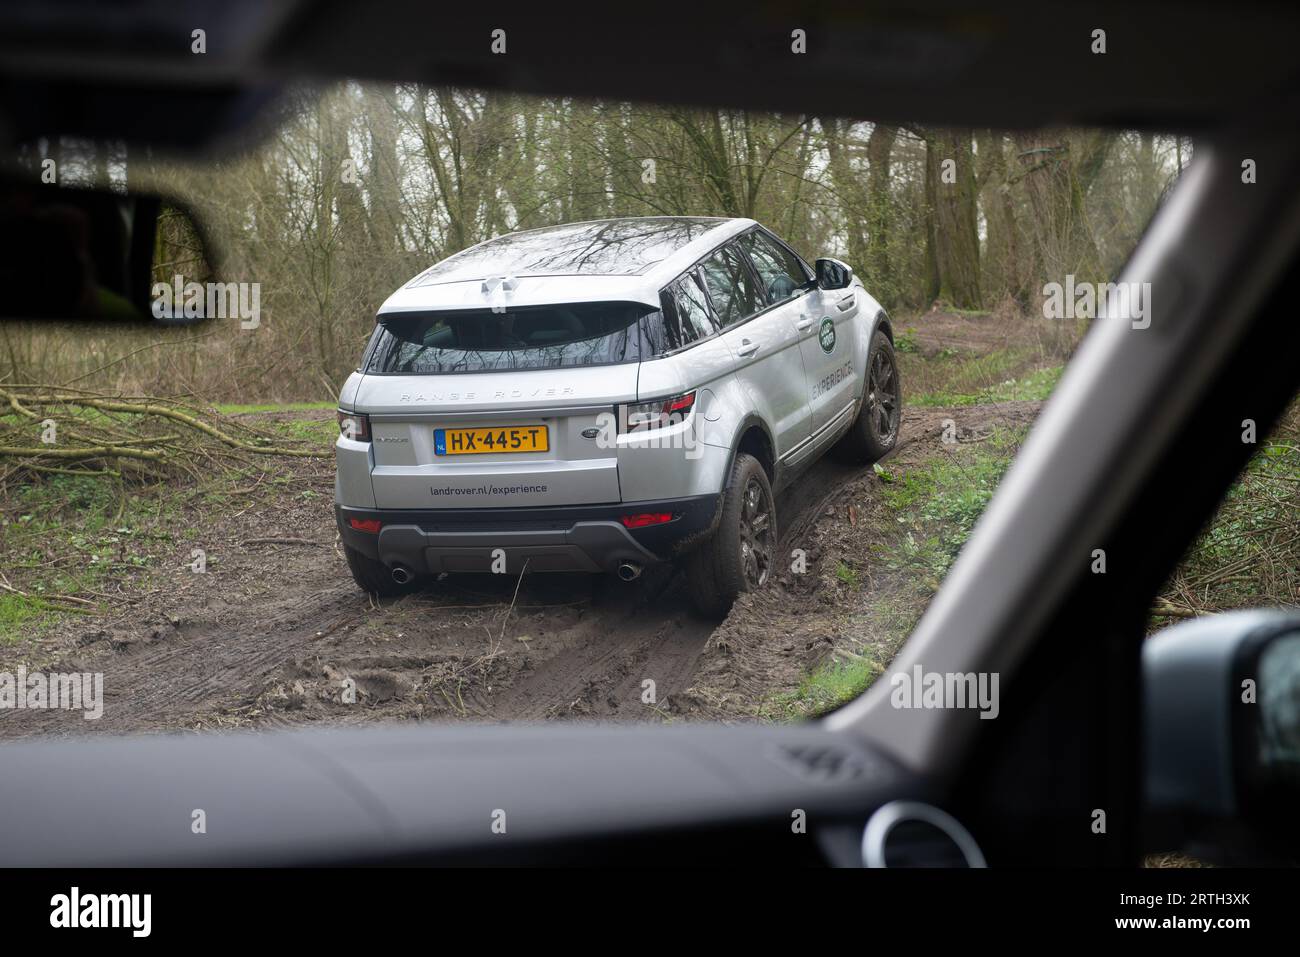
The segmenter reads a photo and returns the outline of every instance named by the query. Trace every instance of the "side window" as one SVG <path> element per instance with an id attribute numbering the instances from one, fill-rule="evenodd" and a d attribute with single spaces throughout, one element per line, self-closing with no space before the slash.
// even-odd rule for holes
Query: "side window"
<path id="1" fill-rule="evenodd" d="M 707 297 L 694 273 L 688 273 L 660 292 L 663 318 L 663 342 L 657 345 L 657 352 L 672 351 L 711 335 L 717 331 L 717 324 Z"/>
<path id="2" fill-rule="evenodd" d="M 794 297 L 799 294 L 809 278 L 799 260 L 787 249 L 760 231 L 754 231 L 741 237 L 741 242 L 760 277 L 768 302 L 775 304 Z"/>
<path id="3" fill-rule="evenodd" d="M 742 320 L 756 312 L 765 304 L 765 300 L 757 289 L 753 273 L 743 255 L 734 243 L 729 243 L 703 261 L 701 271 L 720 324 L 724 328 Z"/>

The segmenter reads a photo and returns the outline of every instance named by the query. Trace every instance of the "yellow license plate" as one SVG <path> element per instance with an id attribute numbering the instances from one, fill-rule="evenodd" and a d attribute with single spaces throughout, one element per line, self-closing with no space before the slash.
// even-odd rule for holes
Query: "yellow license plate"
<path id="1" fill-rule="evenodd" d="M 549 450 L 548 426 L 540 426 L 439 429 L 434 430 L 434 450 L 436 455 L 485 454 L 544 452 Z"/>

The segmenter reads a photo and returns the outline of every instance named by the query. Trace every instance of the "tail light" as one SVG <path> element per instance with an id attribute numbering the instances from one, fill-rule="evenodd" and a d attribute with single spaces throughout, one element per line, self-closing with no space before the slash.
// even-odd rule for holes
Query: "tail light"
<path id="1" fill-rule="evenodd" d="M 626 433 L 652 430 L 677 424 L 685 420 L 692 410 L 697 394 L 693 391 L 664 399 L 641 403 L 620 406 L 621 413 L 622 431 Z"/>
<path id="2" fill-rule="evenodd" d="M 339 410 L 337 415 L 340 433 L 346 437 L 355 441 L 366 442 L 371 441 L 370 421 L 367 414 L 350 412 Z"/>
<path id="3" fill-rule="evenodd" d="M 638 528 L 668 523 L 673 520 L 673 513 L 651 512 L 653 513 L 641 513 L 625 515 L 620 518 L 623 525 L 629 529 Z"/>

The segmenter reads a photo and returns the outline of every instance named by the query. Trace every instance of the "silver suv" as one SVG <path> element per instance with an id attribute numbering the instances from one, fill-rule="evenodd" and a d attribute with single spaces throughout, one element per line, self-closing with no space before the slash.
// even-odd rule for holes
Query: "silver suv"
<path id="1" fill-rule="evenodd" d="M 899 433 L 901 393 L 888 318 L 847 265 L 819 258 L 815 270 L 770 231 L 749 219 L 650 217 L 580 223 L 508 234 L 466 249 L 418 275 L 384 302 L 360 366 L 340 392 L 335 512 L 351 570 L 361 588 L 380 594 L 398 594 L 441 572 L 614 572 L 631 581 L 651 562 L 681 561 L 694 603 L 706 615 L 724 615 L 739 593 L 762 586 L 779 560 L 774 494 L 830 448 L 850 461 L 868 464 L 891 450 Z"/>

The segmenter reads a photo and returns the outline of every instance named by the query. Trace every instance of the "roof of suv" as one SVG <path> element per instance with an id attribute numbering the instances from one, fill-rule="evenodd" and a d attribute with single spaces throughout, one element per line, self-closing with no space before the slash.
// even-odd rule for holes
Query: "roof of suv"
<path id="1" fill-rule="evenodd" d="M 755 224 L 751 219 L 659 216 L 618 218 L 553 226 L 511 233 L 474 245 L 428 268 L 392 295 L 380 309 L 381 313 L 435 309 L 487 308 L 494 303 L 486 298 L 499 288 L 486 280 L 514 278 L 507 302 L 513 306 L 586 301 L 635 301 L 657 306 L 659 289 L 715 246 Z"/>

